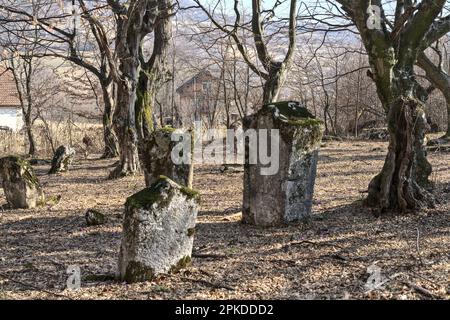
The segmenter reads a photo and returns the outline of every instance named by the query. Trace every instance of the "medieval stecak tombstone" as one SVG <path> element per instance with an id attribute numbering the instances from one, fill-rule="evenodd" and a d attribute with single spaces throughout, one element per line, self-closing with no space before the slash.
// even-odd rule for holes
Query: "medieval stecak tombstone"
<path id="1" fill-rule="evenodd" d="M 168 177 L 180 185 L 192 188 L 193 176 L 193 161 L 192 134 L 191 137 L 191 155 L 181 155 L 191 160 L 189 161 L 185 161 L 181 164 L 174 164 L 172 160 L 172 151 L 179 142 L 171 140 L 174 133 L 184 136 L 189 132 L 180 129 L 176 129 L 167 126 L 165 127 L 154 130 L 149 137 L 145 139 L 143 143 L 140 144 L 140 157 L 145 177 L 146 185 L 149 186 L 159 179 L 160 175 L 163 175 Z"/>
<path id="2" fill-rule="evenodd" d="M 75 154 L 75 149 L 74 149 L 69 146 L 59 146 L 56 151 L 54 155 L 52 161 L 51 169 L 49 170 L 49 174 L 55 174 L 68 171 L 69 167 L 69 165 L 71 165 L 73 158 Z"/>
<path id="3" fill-rule="evenodd" d="M 250 152 L 249 141 L 245 142 L 244 189 L 243 212 L 243 222 L 261 226 L 273 226 L 282 225 L 301 220 L 309 216 L 311 212 L 319 149 L 324 129 L 322 122 L 314 117 L 308 110 L 297 102 L 279 102 L 265 105 L 256 113 L 244 119 L 244 129 L 256 129 L 257 135 L 262 135 L 257 129 L 267 129 L 270 136 L 270 129 L 279 129 L 279 148 L 275 148 L 279 153 L 279 170 L 273 175 L 263 175 L 261 169 L 265 167 L 259 161 L 255 164 L 249 163 Z"/>
<path id="4" fill-rule="evenodd" d="M 190 264 L 191 260 L 196 221 L 198 210 L 199 196 L 197 192 L 187 187 L 183 187 L 166 177 L 162 176 L 149 187 L 131 196 L 126 200 L 122 240 L 120 250 L 118 268 L 118 278 L 129 283 L 149 281 L 159 274 L 176 272 Z"/>
<path id="5" fill-rule="evenodd" d="M 8 204 L 14 209 L 24 208 L 24 209 L 36 207 L 45 203 L 45 197 L 40 185 L 39 181 L 28 161 L 16 156 L 9 156 L 0 159 L 0 176 L 2 180 L 2 184 Z"/>

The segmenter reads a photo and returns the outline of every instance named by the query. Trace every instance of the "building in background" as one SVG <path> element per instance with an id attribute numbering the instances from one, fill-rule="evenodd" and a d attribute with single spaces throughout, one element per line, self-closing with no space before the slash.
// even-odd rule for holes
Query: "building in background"
<path id="1" fill-rule="evenodd" d="M 12 72 L 4 69 L 0 69 L 0 130 L 7 130 L 18 131 L 22 129 L 23 125 L 21 106 L 17 89 Z"/>
<path id="2" fill-rule="evenodd" d="M 179 102 L 178 104 L 181 110 L 190 115 L 190 121 L 197 121 L 209 117 L 216 100 L 213 87 L 215 83 L 215 79 L 209 71 L 203 70 L 182 84 L 176 91 L 179 98 Z"/>

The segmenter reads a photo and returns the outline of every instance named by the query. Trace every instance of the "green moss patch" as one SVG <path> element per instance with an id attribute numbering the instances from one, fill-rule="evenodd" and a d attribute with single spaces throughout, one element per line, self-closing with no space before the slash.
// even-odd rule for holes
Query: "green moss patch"
<path id="1" fill-rule="evenodd" d="M 155 272 L 152 268 L 145 265 L 140 262 L 136 261 L 131 261 L 128 265 L 123 279 L 122 280 L 126 281 L 128 283 L 132 283 L 149 281 L 153 280 L 155 276 Z"/>
<path id="2" fill-rule="evenodd" d="M 155 131 L 158 132 L 162 133 L 166 135 L 170 135 L 176 131 L 176 129 L 171 126 L 166 126 L 162 128 L 161 128 Z"/>
<path id="3" fill-rule="evenodd" d="M 170 270 L 170 273 L 176 273 L 192 264 L 192 260 L 190 256 L 185 256 L 178 261 L 177 264 L 173 265 Z"/>
<path id="4" fill-rule="evenodd" d="M 182 186 L 180 189 L 181 193 L 182 193 L 187 196 L 188 199 L 193 199 L 197 201 L 200 201 L 200 193 L 196 190 L 185 187 Z"/>

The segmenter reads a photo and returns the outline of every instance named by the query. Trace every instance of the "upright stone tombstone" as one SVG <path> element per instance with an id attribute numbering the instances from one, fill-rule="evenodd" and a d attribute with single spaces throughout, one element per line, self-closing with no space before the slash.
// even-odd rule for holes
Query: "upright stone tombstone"
<path id="1" fill-rule="evenodd" d="M 311 212 L 319 149 L 324 128 L 322 122 L 314 117 L 306 108 L 296 102 L 279 102 L 263 106 L 261 110 L 244 120 L 244 130 L 254 129 L 258 138 L 257 145 L 261 146 L 261 129 L 266 129 L 269 136 L 273 129 L 278 130 L 279 140 L 279 147 L 273 146 L 279 155 L 278 171 L 270 175 L 262 174 L 264 166 L 258 160 L 255 164 L 249 163 L 252 156 L 250 152 L 255 153 L 255 149 L 250 148 L 256 144 L 246 140 L 245 148 L 244 183 L 243 216 L 243 222 L 261 226 L 276 226 L 298 221 L 308 216 Z"/>
<path id="2" fill-rule="evenodd" d="M 2 180 L 2 184 L 7 201 L 10 206 L 15 209 L 24 208 L 24 209 L 36 207 L 45 203 L 45 198 L 38 179 L 28 161 L 16 156 L 8 156 L 0 159 L 0 176 Z"/>
<path id="3" fill-rule="evenodd" d="M 193 176 L 193 153 L 192 142 L 193 144 L 192 134 L 188 131 L 179 129 L 175 129 L 171 127 L 165 127 L 156 130 L 140 144 L 140 157 L 145 177 L 146 185 L 149 186 L 159 179 L 160 176 L 163 175 L 168 177 L 180 185 L 192 188 Z M 189 155 L 181 155 L 186 160 L 178 164 L 172 161 L 172 153 L 181 141 L 172 141 L 172 135 L 176 132 L 178 138 L 182 135 L 192 139 L 189 143 L 191 151 Z M 186 161 L 188 158 L 191 161 Z"/>
<path id="4" fill-rule="evenodd" d="M 49 174 L 55 174 L 68 171 L 69 167 L 72 163 L 73 159 L 75 155 L 75 149 L 74 149 L 69 146 L 61 146 L 56 149 L 52 162 L 51 169 L 49 170 Z"/>
<path id="5" fill-rule="evenodd" d="M 176 272 L 183 268 L 191 263 L 191 259 L 196 222 L 198 212 L 199 196 L 197 192 L 191 189 L 183 187 L 166 177 L 162 176 L 149 187 L 133 195 L 127 199 L 125 206 L 125 215 L 123 225 L 123 233 L 119 256 L 118 271 L 118 278 L 129 283 L 149 281 L 159 274 Z"/>

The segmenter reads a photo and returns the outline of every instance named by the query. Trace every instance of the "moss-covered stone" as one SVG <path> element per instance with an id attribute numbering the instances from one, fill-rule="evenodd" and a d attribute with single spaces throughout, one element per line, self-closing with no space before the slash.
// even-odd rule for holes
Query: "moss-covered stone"
<path id="1" fill-rule="evenodd" d="M 198 191 L 194 189 L 189 188 L 181 186 L 180 190 L 183 194 L 187 196 L 188 199 L 193 199 L 198 201 L 198 203 L 201 199 L 199 191 Z"/>
<path id="2" fill-rule="evenodd" d="M 97 226 L 106 223 L 106 217 L 104 214 L 97 210 L 93 209 L 88 209 L 85 215 L 86 222 L 88 226 Z"/>
<path id="3" fill-rule="evenodd" d="M 22 158 L 17 156 L 9 156 L 0 159 L 0 175 L 2 179 L 4 191 L 8 202 L 12 208 L 32 208 L 37 206 L 41 206 L 45 204 L 45 197 L 43 193 L 38 179 L 30 163 Z"/>
<path id="4" fill-rule="evenodd" d="M 149 267 L 144 264 L 137 261 L 130 261 L 127 266 L 125 275 L 124 276 L 122 280 L 126 281 L 128 283 L 132 283 L 150 281 L 154 279 L 155 275 L 155 274 L 154 270 L 150 267 Z"/>
<path id="5" fill-rule="evenodd" d="M 177 184 L 169 178 L 165 176 L 160 175 L 157 181 L 156 181 L 149 187 L 142 190 L 127 198 L 126 202 L 126 206 L 129 207 L 130 206 L 136 208 L 148 208 L 152 205 L 156 203 L 163 205 L 169 202 L 173 196 L 174 190 L 178 190 L 189 199 L 193 199 L 199 202 L 200 200 L 200 193 L 197 191 Z M 162 192 L 163 188 L 166 192 Z"/>
<path id="6" fill-rule="evenodd" d="M 181 258 L 175 265 L 171 267 L 170 273 L 177 273 L 181 270 L 191 265 L 192 261 L 191 257 L 189 256 L 184 256 L 186 257 Z"/>
<path id="7" fill-rule="evenodd" d="M 161 201 L 167 202 L 171 200 L 171 195 L 173 195 L 173 191 L 170 187 L 171 180 L 167 177 L 161 175 L 158 180 L 154 182 L 151 186 L 144 189 L 127 198 L 126 203 L 126 207 L 141 208 L 147 208 L 152 205 L 156 203 L 161 203 Z M 160 192 L 165 188 L 168 192 L 166 193 Z M 167 197 L 164 196 L 167 195 Z"/>
<path id="8" fill-rule="evenodd" d="M 170 135 L 176 131 L 176 129 L 171 126 L 165 126 L 161 128 L 156 130 L 157 131 L 161 132 L 167 135 Z"/>
<path id="9" fill-rule="evenodd" d="M 189 228 L 187 231 L 187 235 L 190 237 L 194 236 L 196 233 L 196 228 Z"/>
<path id="10" fill-rule="evenodd" d="M 166 176 L 160 176 L 157 181 L 147 188 L 128 198 L 126 203 L 121 246 L 119 257 L 119 272 L 120 278 L 129 282 L 146 281 L 158 274 L 178 271 L 189 264 L 193 245 L 198 207 L 197 203 L 198 193 L 177 184 Z"/>
<path id="11" fill-rule="evenodd" d="M 64 172 L 68 171 L 69 167 L 69 166 L 72 162 L 73 158 L 75 154 L 75 149 L 74 149 L 69 146 L 60 146 L 56 150 L 52 160 L 52 164 L 50 170 L 49 169 L 49 174 L 55 174 Z"/>
<path id="12" fill-rule="evenodd" d="M 306 118 L 315 118 L 308 110 L 307 108 L 303 106 L 299 103 L 294 101 L 282 101 L 280 102 L 271 103 L 266 105 L 262 108 L 263 111 L 267 110 L 273 113 L 276 117 L 280 117 L 285 118 L 288 120 L 292 120 Z"/>
<path id="13" fill-rule="evenodd" d="M 279 165 L 277 173 L 268 175 L 262 174 L 263 165 L 259 163 L 255 164 L 246 163 L 244 167 L 244 183 L 243 222 L 263 226 L 283 225 L 300 220 L 311 214 L 312 201 L 318 155 L 324 128 L 322 121 L 316 118 L 303 106 L 296 102 L 288 101 L 265 105 L 261 110 L 246 119 L 245 129 L 277 130 L 280 137 L 277 146 Z M 249 159 L 250 146 L 246 144 L 246 159 Z"/>
<path id="14" fill-rule="evenodd" d="M 161 174 L 168 176 L 168 177 L 181 185 L 191 188 L 193 179 L 193 162 L 192 164 L 193 153 L 192 142 L 193 144 L 192 133 L 193 132 L 183 131 L 178 132 L 183 135 L 191 135 L 191 154 L 182 155 L 182 152 L 186 150 L 180 150 L 180 156 L 184 159 L 183 163 L 174 163 L 172 157 L 172 152 L 178 145 L 178 141 L 172 141 L 172 135 L 177 129 L 170 126 L 167 126 L 156 130 L 147 138 L 141 143 L 139 149 L 141 162 L 144 173 L 147 187 L 151 185 L 158 179 Z"/>

